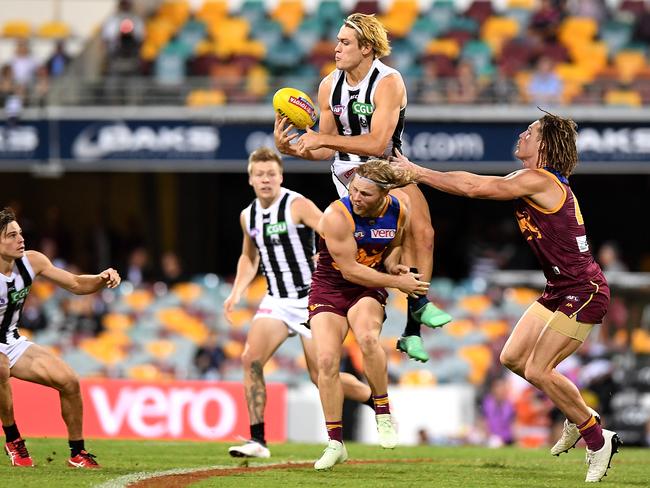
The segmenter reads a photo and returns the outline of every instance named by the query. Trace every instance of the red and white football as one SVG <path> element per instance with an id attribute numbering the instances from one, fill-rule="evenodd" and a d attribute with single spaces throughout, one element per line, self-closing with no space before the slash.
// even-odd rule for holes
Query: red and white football
<path id="1" fill-rule="evenodd" d="M 289 87 L 285 87 L 278 90 L 273 97 L 273 106 L 275 111 L 282 116 L 287 117 L 292 124 L 297 128 L 303 130 L 307 127 L 311 127 L 316 123 L 318 116 L 316 107 L 310 97 L 300 90 Z"/>

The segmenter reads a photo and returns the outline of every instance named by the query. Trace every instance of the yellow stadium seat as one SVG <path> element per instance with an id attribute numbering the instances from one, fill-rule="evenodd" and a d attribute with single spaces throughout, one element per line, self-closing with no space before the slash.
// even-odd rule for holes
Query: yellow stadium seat
<path id="1" fill-rule="evenodd" d="M 151 292 L 147 290 L 136 290 L 129 294 L 124 297 L 124 301 L 136 312 L 140 312 L 147 308 L 153 301 L 153 296 Z"/>
<path id="2" fill-rule="evenodd" d="M 176 26 L 166 19 L 153 19 L 146 24 L 144 43 L 149 43 L 159 48 L 165 45 L 173 35 L 176 29 Z"/>
<path id="3" fill-rule="evenodd" d="M 480 328 L 490 340 L 494 340 L 507 335 L 510 329 L 509 324 L 504 320 L 495 320 L 491 321 L 485 321 L 480 324 Z"/>
<path id="4" fill-rule="evenodd" d="M 598 32 L 598 25 L 595 19 L 588 17 L 567 17 L 559 27 L 558 38 L 565 46 L 569 47 L 571 43 L 579 39 L 592 40 Z"/>
<path id="5" fill-rule="evenodd" d="M 188 0 L 166 0 L 161 5 L 157 13 L 158 17 L 168 20 L 178 28 L 186 22 L 190 14 L 190 6 Z"/>
<path id="6" fill-rule="evenodd" d="M 632 331 L 632 350 L 637 354 L 650 354 L 650 333 L 643 329 L 638 328 Z"/>
<path id="7" fill-rule="evenodd" d="M 531 10 L 536 7 L 536 0 L 507 0 L 506 5 L 507 9 L 518 9 Z"/>
<path id="8" fill-rule="evenodd" d="M 471 368 L 468 380 L 473 384 L 478 385 L 483 383 L 492 362 L 492 351 L 485 345 L 472 345 L 468 346 L 464 346 L 458 350 L 458 355 L 469 363 Z"/>
<path id="9" fill-rule="evenodd" d="M 144 42 L 141 47 L 140 52 L 140 57 L 145 61 L 153 61 L 157 56 L 160 51 L 161 46 L 153 42 Z"/>
<path id="10" fill-rule="evenodd" d="M 255 66 L 250 69 L 246 79 L 246 91 L 252 95 L 262 97 L 266 95 L 270 90 L 269 81 L 269 72 L 262 66 Z"/>
<path id="11" fill-rule="evenodd" d="M 516 36 L 519 31 L 519 24 L 516 19 L 507 17 L 491 16 L 485 20 L 481 28 L 481 37 L 491 48 L 494 53 L 499 53 L 504 42 Z"/>
<path id="12" fill-rule="evenodd" d="M 265 295 L 267 291 L 267 285 L 266 280 L 262 275 L 257 276 L 249 286 L 246 292 L 246 298 L 247 302 L 255 306 L 260 302 Z"/>
<path id="13" fill-rule="evenodd" d="M 197 19 L 205 21 L 207 24 L 211 24 L 216 20 L 224 18 L 228 16 L 228 2 L 225 0 L 205 0 L 195 15 Z"/>
<path id="14" fill-rule="evenodd" d="M 178 283 L 172 287 L 171 292 L 178 296 L 182 303 L 186 304 L 191 303 L 198 299 L 201 296 L 202 292 L 201 286 L 195 283 L 187 282 L 181 282 L 183 283 Z"/>
<path id="15" fill-rule="evenodd" d="M 32 28 L 30 23 L 26 21 L 22 20 L 12 20 L 6 22 L 3 27 L 2 34 L 5 37 L 26 38 L 30 36 L 32 32 Z"/>
<path id="16" fill-rule="evenodd" d="M 132 318 L 125 314 L 117 313 L 118 312 L 113 312 L 105 315 L 102 320 L 103 325 L 105 330 L 114 331 L 125 331 L 131 328 L 133 324 Z"/>
<path id="17" fill-rule="evenodd" d="M 640 93 L 634 90 L 614 89 L 606 92 L 604 96 L 604 101 L 606 105 L 616 106 L 639 107 L 642 105 L 642 101 Z"/>
<path id="18" fill-rule="evenodd" d="M 639 72 L 645 67 L 645 58 L 642 51 L 632 50 L 625 50 L 617 53 L 614 58 L 613 62 L 621 81 L 628 82 L 634 79 Z"/>
<path id="19" fill-rule="evenodd" d="M 220 106 L 225 104 L 227 98 L 225 94 L 222 90 L 201 90 L 197 89 L 190 92 L 187 97 L 186 102 L 187 106 L 192 107 Z"/>
<path id="20" fill-rule="evenodd" d="M 412 370 L 414 371 L 409 371 L 402 375 L 399 380 L 399 384 L 402 386 L 432 386 L 436 384 L 437 380 L 434 374 L 429 370 Z"/>
<path id="21" fill-rule="evenodd" d="M 145 348 L 153 357 L 160 360 L 164 360 L 171 356 L 175 352 L 176 348 L 174 342 L 164 339 L 153 341 L 146 343 Z"/>
<path id="22" fill-rule="evenodd" d="M 457 338 L 462 337 L 466 335 L 475 329 L 473 322 L 469 320 L 456 320 L 445 326 L 445 330 L 448 334 Z"/>
<path id="23" fill-rule="evenodd" d="M 488 309 L 491 305 L 491 300 L 487 296 L 483 295 L 469 295 L 461 298 L 458 303 L 458 306 L 474 315 L 480 315 Z"/>
<path id="24" fill-rule="evenodd" d="M 144 364 L 140 365 L 133 366 L 127 369 L 127 377 L 130 379 L 145 381 L 154 381 L 159 380 L 166 379 L 170 376 L 159 370 L 159 368 L 154 365 L 150 364 Z"/>
<path id="25" fill-rule="evenodd" d="M 430 55 L 435 54 L 442 54 L 452 59 L 456 59 L 460 52 L 460 47 L 457 41 L 452 39 L 435 39 L 430 41 L 427 45 L 425 49 L 425 53 Z"/>
<path id="26" fill-rule="evenodd" d="M 252 320 L 254 314 L 251 310 L 247 309 L 235 309 L 229 316 L 231 323 L 232 327 L 236 329 L 241 328 L 249 324 Z"/>
<path id="27" fill-rule="evenodd" d="M 230 340 L 224 344 L 223 348 L 225 354 L 228 359 L 239 359 L 243 351 L 244 345 L 243 343 L 235 340 Z"/>
<path id="28" fill-rule="evenodd" d="M 595 73 L 590 69 L 588 65 L 583 65 L 571 63 L 561 63 L 556 66 L 555 71 L 557 75 L 563 82 L 583 84 L 593 81 L 595 77 Z"/>
<path id="29" fill-rule="evenodd" d="M 301 0 L 280 0 L 278 3 L 276 8 L 272 11 L 271 16 L 272 18 L 282 25 L 284 32 L 290 34 L 294 32 L 302 22 L 304 15 L 304 8 Z"/>
<path id="30" fill-rule="evenodd" d="M 390 5 L 386 13 L 378 18 L 392 36 L 403 37 L 409 33 L 418 15 L 419 8 L 416 0 L 394 0 Z"/>
<path id="31" fill-rule="evenodd" d="M 46 300 L 52 296 L 56 290 L 56 286 L 52 283 L 47 281 L 40 281 L 38 280 L 33 283 L 31 290 L 31 293 L 33 293 L 41 300 Z"/>
<path id="32" fill-rule="evenodd" d="M 70 36 L 71 30 L 69 25 L 63 22 L 57 21 L 52 21 L 44 24 L 39 27 L 37 32 L 38 36 L 48 38 L 53 38 L 57 39 L 66 38 Z"/>
<path id="33" fill-rule="evenodd" d="M 534 290 L 529 288 L 517 287 L 515 288 L 510 288 L 506 290 L 505 297 L 510 301 L 517 303 L 522 306 L 527 307 L 533 303 L 540 295 L 539 291 Z"/>

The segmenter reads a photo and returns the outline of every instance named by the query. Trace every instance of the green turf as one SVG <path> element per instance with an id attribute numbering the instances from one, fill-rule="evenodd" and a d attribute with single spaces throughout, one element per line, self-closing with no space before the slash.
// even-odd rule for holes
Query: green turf
<path id="1" fill-rule="evenodd" d="M 550 455 L 546 449 L 540 450 L 513 448 L 492 449 L 469 447 L 401 447 L 394 450 L 384 450 L 378 447 L 348 443 L 350 460 L 387 460 L 378 464 L 343 464 L 328 472 L 316 472 L 310 467 L 296 467 L 259 471 L 249 468 L 251 473 L 239 473 L 235 476 L 214 478 L 194 483 L 193 487 L 305 487 L 333 486 L 340 487 L 447 487 L 566 487 L 585 486 L 584 449 L 576 449 L 557 458 Z M 241 461 L 228 457 L 226 444 L 214 443 L 91 440 L 87 444 L 103 467 L 100 471 L 78 470 L 65 467 L 68 451 L 65 440 L 56 439 L 29 439 L 27 444 L 37 466 L 31 469 L 11 468 L 6 458 L 0 466 L 0 478 L 3 486 L 48 488 L 53 487 L 85 487 L 94 486 L 132 473 L 221 465 L 237 467 L 243 465 Z M 650 449 L 624 448 L 615 456 L 612 468 L 600 487 L 650 487 Z M 254 464 L 308 461 L 310 465 L 319 456 L 323 446 L 298 444 L 271 445 L 273 457 Z"/>

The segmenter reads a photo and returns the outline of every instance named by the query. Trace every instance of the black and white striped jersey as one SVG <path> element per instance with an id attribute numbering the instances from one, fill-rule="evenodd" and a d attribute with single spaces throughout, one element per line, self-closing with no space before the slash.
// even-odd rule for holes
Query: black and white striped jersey
<path id="1" fill-rule="evenodd" d="M 375 91 L 381 80 L 385 77 L 392 74 L 400 74 L 397 70 L 382 63 L 379 59 L 374 59 L 369 71 L 362 81 L 353 87 L 347 83 L 345 72 L 337 69 L 333 74 L 329 101 L 339 135 L 350 136 L 355 136 L 369 133 L 373 114 L 375 107 Z M 354 154 L 336 151 L 332 168 L 333 176 L 346 187 L 355 167 L 368 160 L 368 156 L 361 156 Z M 383 157 L 389 157 L 395 149 L 401 150 L 401 141 L 404 124 L 406 107 L 402 107 L 396 127 L 388 146 L 384 149 Z"/>
<path id="2" fill-rule="evenodd" d="M 20 336 L 18 330 L 18 326 L 22 312 L 23 306 L 30 289 L 35 274 L 25 254 L 22 258 L 16 260 L 10 277 L 0 273 L 0 343 L 7 344 L 11 344 L 18 340 Z"/>
<path id="3" fill-rule="evenodd" d="M 311 276 L 314 269 L 314 231 L 307 226 L 293 222 L 291 211 L 291 202 L 302 195 L 282 187 L 279 197 L 269 208 L 263 208 L 257 198 L 244 210 L 246 228 L 251 238 L 259 250 L 261 269 L 267 280 L 268 292 L 272 296 L 282 298 L 302 298 L 308 295 L 311 282 Z"/>

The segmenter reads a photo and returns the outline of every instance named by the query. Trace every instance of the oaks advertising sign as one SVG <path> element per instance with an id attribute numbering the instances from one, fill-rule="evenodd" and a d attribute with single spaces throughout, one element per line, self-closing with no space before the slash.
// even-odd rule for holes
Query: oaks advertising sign
<path id="1" fill-rule="evenodd" d="M 81 387 L 84 404 L 84 436 L 89 438 L 156 439 L 175 439 L 217 441 L 234 440 L 239 436 L 249 438 L 249 422 L 243 387 L 240 383 L 196 381 L 144 382 L 125 380 L 99 380 L 81 379 Z M 67 431 L 60 414 L 58 393 L 53 389 L 18 380 L 11 379 L 17 420 L 25 436 L 37 436 L 67 437 Z M 266 425 L 266 437 L 273 442 L 284 442 L 287 436 L 287 390 L 284 384 L 267 384 L 267 396 L 266 417 L 274 420 Z"/>
<path id="2" fill-rule="evenodd" d="M 186 169 L 215 171 L 226 170 L 241 170 L 250 152 L 263 145 L 273 146 L 272 124 L 213 123 L 209 121 L 175 120 L 74 120 L 62 119 L 19 123 L 12 126 L 0 125 L 0 167 L 20 169 L 19 162 L 44 163 L 52 160 L 59 162 L 66 168 L 83 171 L 158 170 L 182 171 Z M 407 122 L 403 137 L 404 151 L 411 159 L 436 167 L 449 167 L 455 163 L 476 169 L 482 166 L 516 169 L 517 165 L 512 154 L 518 136 L 526 127 L 526 123 L 447 122 L 441 123 Z M 642 124 L 602 123 L 585 123 L 580 125 L 578 139 L 582 172 L 650 172 L 650 127 Z M 328 168 L 323 164 L 322 171 L 327 172 Z"/>

